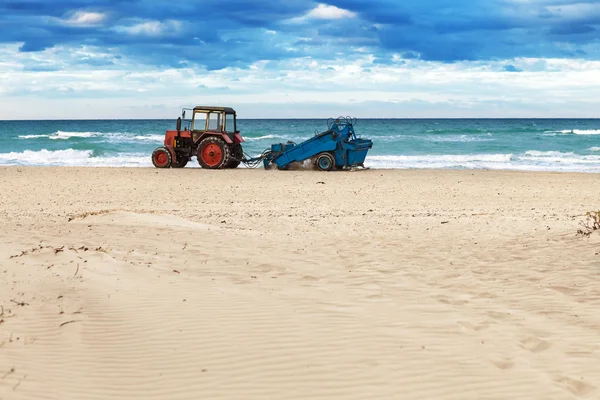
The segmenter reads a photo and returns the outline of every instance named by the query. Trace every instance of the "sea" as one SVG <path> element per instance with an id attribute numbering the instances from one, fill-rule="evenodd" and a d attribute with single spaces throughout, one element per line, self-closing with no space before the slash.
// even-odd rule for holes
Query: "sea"
<path id="1" fill-rule="evenodd" d="M 444 169 L 544 171 L 600 173 L 600 119 L 357 119 L 355 126 L 357 136 L 373 140 L 373 146 L 365 161 L 365 167 L 377 169 Z M 175 129 L 176 119 L 165 120 L 94 120 L 0 121 L 0 165 L 27 166 L 144 167 L 152 167 L 151 152 L 163 142 L 165 130 Z M 326 119 L 240 119 L 237 126 L 245 140 L 243 151 L 250 156 L 258 156 L 273 143 L 292 141 L 298 143 L 328 129 Z M 195 158 L 185 168 L 200 168 Z"/>

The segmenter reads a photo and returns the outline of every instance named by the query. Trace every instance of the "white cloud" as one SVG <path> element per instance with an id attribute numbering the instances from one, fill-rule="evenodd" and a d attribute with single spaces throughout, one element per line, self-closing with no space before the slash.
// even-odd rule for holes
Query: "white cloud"
<path id="1" fill-rule="evenodd" d="M 78 11 L 71 14 L 70 18 L 61 20 L 65 24 L 81 26 L 91 26 L 101 24 L 105 20 L 106 16 L 104 13 L 96 12 L 92 12 Z"/>
<path id="2" fill-rule="evenodd" d="M 172 20 L 168 20 L 164 22 L 156 21 L 150 21 L 142 22 L 129 26 L 121 26 L 115 27 L 116 31 L 125 33 L 131 35 L 154 36 L 164 36 L 177 33 L 181 31 L 182 25 L 180 21 Z"/>
<path id="3" fill-rule="evenodd" d="M 271 62 L 259 62 L 244 70 L 231 68 L 215 71 L 192 68 L 163 68 L 144 66 L 126 57 L 118 59 L 108 50 L 86 47 L 77 50 L 60 46 L 37 53 L 34 61 L 31 54 L 18 52 L 19 45 L 0 46 L 0 60 L 11 60 L 0 62 L 0 79 L 3 83 L 0 92 L 0 119 L 31 118 L 29 111 L 33 108 L 42 109 L 36 118 L 170 118 L 178 114 L 180 108 L 202 102 L 235 106 L 244 117 L 321 117 L 321 113 L 356 113 L 358 117 L 571 117 L 597 116 L 597 100 L 600 96 L 600 61 L 569 59 L 546 59 L 528 58 L 488 62 L 460 62 L 449 64 L 419 60 L 399 60 L 389 65 L 372 65 L 373 56 L 367 53 L 348 62 L 345 58 L 329 61 L 302 58 Z M 115 65 L 91 68 L 80 64 L 81 57 L 115 60 Z M 60 67 L 57 71 L 27 71 L 24 66 L 46 65 Z M 505 72 L 502 67 L 510 63 L 524 72 Z M 134 116 L 131 106 L 137 110 Z"/>
<path id="4" fill-rule="evenodd" d="M 347 18 L 353 18 L 357 16 L 357 14 L 348 10 L 329 5 L 322 4 L 318 4 L 318 6 L 302 16 L 289 19 L 286 21 L 293 24 L 302 23 L 312 19 L 327 20 L 337 20 Z"/>
<path id="5" fill-rule="evenodd" d="M 307 18 L 322 19 L 331 20 L 347 18 L 354 18 L 356 15 L 356 13 L 330 5 L 320 4 L 308 13 L 306 15 Z"/>
<path id="6" fill-rule="evenodd" d="M 588 17 L 596 16 L 600 15 L 600 4 L 584 3 L 577 3 L 575 4 L 569 4 L 561 5 L 547 6 L 546 9 L 553 14 L 567 19 L 578 19 Z"/>

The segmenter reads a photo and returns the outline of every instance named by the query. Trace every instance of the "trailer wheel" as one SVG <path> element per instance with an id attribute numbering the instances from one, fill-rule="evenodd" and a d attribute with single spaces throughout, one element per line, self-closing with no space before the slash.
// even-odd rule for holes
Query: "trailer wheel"
<path id="1" fill-rule="evenodd" d="M 189 160 L 189 157 L 185 156 L 178 156 L 177 161 L 171 164 L 171 167 L 174 168 L 182 168 L 186 166 Z"/>
<path id="2" fill-rule="evenodd" d="M 197 159 L 201 167 L 207 169 L 217 169 L 225 167 L 229 159 L 229 148 L 221 138 L 210 136 L 201 140 L 198 146 Z"/>
<path id="3" fill-rule="evenodd" d="M 325 153 L 321 153 L 316 157 L 315 164 L 318 170 L 323 171 L 330 171 L 334 168 L 335 164 L 335 161 L 332 155 L 329 153 L 323 152 Z"/>
<path id="4" fill-rule="evenodd" d="M 172 159 L 170 151 L 165 147 L 160 147 L 155 149 L 151 156 L 153 165 L 157 168 L 169 168 L 172 163 Z"/>

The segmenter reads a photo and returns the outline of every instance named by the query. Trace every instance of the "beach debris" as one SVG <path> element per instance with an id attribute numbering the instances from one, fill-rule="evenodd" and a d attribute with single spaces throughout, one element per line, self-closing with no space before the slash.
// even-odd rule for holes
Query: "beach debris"
<path id="1" fill-rule="evenodd" d="M 23 307 L 30 304 L 23 302 L 19 302 L 15 300 L 12 300 L 10 301 L 18 305 L 19 306 Z"/>
<path id="2" fill-rule="evenodd" d="M 180 271 L 173 269 L 173 272 L 179 274 L 180 274 Z"/>
<path id="3" fill-rule="evenodd" d="M 54 248 L 53 251 L 54 249 L 54 254 L 56 254 L 60 252 L 63 252 L 64 250 L 65 245 L 64 247 L 64 245 L 59 248 Z"/>
<path id="4" fill-rule="evenodd" d="M 61 327 L 65 325 L 77 322 L 79 321 L 74 320 L 70 320 L 65 322 L 64 322 L 59 325 L 59 327 Z"/>
<path id="5" fill-rule="evenodd" d="M 79 270 L 79 263 L 77 263 L 77 268 L 74 274 L 74 276 L 76 276 Z"/>
<path id="6" fill-rule="evenodd" d="M 596 211 L 590 211 L 585 214 L 586 220 L 579 223 L 581 227 L 576 234 L 588 237 L 595 231 L 600 229 L 600 210 Z"/>

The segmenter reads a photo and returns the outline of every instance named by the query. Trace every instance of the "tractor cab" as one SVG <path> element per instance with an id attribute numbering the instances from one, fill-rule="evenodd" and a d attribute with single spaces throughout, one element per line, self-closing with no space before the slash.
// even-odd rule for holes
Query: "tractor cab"
<path id="1" fill-rule="evenodd" d="M 192 109 L 192 117 L 190 121 L 190 129 L 194 141 L 206 134 L 217 134 L 226 135 L 233 140 L 236 133 L 238 133 L 236 125 L 236 112 L 232 108 L 226 107 L 203 107 L 199 106 Z"/>
<path id="2" fill-rule="evenodd" d="M 231 168 L 236 168 L 244 157 L 241 144 L 244 140 L 237 129 L 235 110 L 229 107 L 198 106 L 191 109 L 183 108 L 181 117 L 177 121 L 176 130 L 168 130 L 165 135 L 164 146 L 157 148 L 153 154 L 152 161 L 157 168 L 167 168 L 171 167 L 178 168 L 184 167 L 191 158 L 195 155 L 201 167 L 210 169 Z M 186 119 L 187 110 L 191 113 L 191 119 Z"/>

